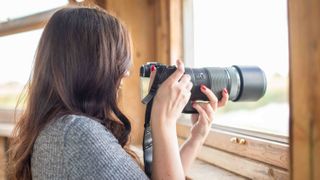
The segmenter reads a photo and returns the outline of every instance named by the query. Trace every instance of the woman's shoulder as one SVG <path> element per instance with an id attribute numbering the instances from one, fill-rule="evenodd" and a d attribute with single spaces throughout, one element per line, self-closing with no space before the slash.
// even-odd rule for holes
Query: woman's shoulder
<path id="1" fill-rule="evenodd" d="M 64 146 L 69 141 L 81 141 L 81 139 L 86 138 L 89 140 L 97 137 L 102 136 L 108 140 L 114 142 L 118 142 L 117 140 L 109 130 L 102 125 L 96 120 L 92 118 L 85 116 L 81 115 L 77 115 L 71 114 L 73 115 L 66 115 L 55 119 L 44 128 L 40 133 L 37 139 L 38 143 L 44 143 L 41 141 L 59 140 L 57 141 L 63 142 Z"/>
<path id="2" fill-rule="evenodd" d="M 144 173 L 124 150 L 110 131 L 94 119 L 85 116 L 73 115 L 68 115 L 56 119 L 43 130 L 38 137 L 34 146 L 31 164 L 32 164 L 33 177 L 38 177 L 38 179 L 47 179 L 47 177 L 56 177 L 56 179 L 67 179 L 68 176 L 71 179 L 125 179 L 128 177 L 132 177 L 132 179 L 147 179 Z"/>

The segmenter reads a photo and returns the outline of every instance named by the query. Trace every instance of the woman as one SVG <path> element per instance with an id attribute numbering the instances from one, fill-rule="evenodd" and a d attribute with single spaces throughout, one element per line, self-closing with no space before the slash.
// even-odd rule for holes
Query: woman
<path id="1" fill-rule="evenodd" d="M 131 128 L 129 120 L 120 110 L 117 104 L 117 95 L 122 78 L 126 76 L 131 64 L 131 55 L 130 38 L 127 31 L 119 20 L 103 11 L 95 8 L 75 8 L 69 7 L 57 11 L 50 19 L 44 30 L 36 53 L 35 62 L 28 89 L 27 103 L 23 114 L 16 125 L 12 141 L 10 156 L 12 179 L 147 179 L 145 174 L 138 165 L 139 161 L 135 154 L 127 148 Z M 210 100 L 210 104 L 200 104 L 194 103 L 194 107 L 199 113 L 190 137 L 179 152 L 176 134 L 176 122 L 190 96 L 190 91 L 192 87 L 189 76 L 183 75 L 184 69 L 182 62 L 178 61 L 177 70 L 160 87 L 155 97 L 151 117 L 151 123 L 153 132 L 154 150 L 153 172 L 152 179 L 183 179 L 208 133 L 215 112 L 218 106 L 222 106 L 228 98 L 227 92 L 223 92 L 223 99 L 219 103 L 212 92 L 203 85 L 201 89 L 203 93 L 207 95 Z M 153 68 L 152 77 L 157 71 Z"/>

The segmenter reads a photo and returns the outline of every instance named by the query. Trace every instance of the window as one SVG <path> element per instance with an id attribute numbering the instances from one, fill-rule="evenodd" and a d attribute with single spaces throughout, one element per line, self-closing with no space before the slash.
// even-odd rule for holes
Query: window
<path id="1" fill-rule="evenodd" d="M 288 140 L 289 118 L 288 91 L 288 65 L 289 61 L 288 54 L 287 0 L 183 0 L 183 29 L 184 59 L 187 67 L 228 67 L 234 65 L 251 65 L 258 66 L 265 72 L 268 84 L 266 94 L 258 102 L 233 102 L 229 101 L 226 107 L 219 109 L 217 116 L 202 149 L 197 157 L 203 161 L 250 179 L 289 179 L 289 144 Z M 187 138 L 190 130 L 190 123 L 189 116 L 182 116 L 178 125 L 177 132 L 181 141 Z"/>
<path id="2" fill-rule="evenodd" d="M 29 78 L 35 53 L 42 31 L 42 29 L 38 30 L 34 30 L 43 27 L 45 20 L 50 17 L 52 12 L 49 11 L 68 4 L 69 0 L 58 0 L 36 1 L 34 0 L 30 1 L 14 0 L 12 1 L 7 1 L 4 6 L 0 6 L 0 47 L 1 51 L 0 56 L 0 110 L 8 109 L 10 114 L 15 107 L 15 106 L 19 97 L 22 92 L 25 85 Z M 36 13 L 45 12 L 41 14 Z M 27 23 L 20 23 L 23 21 Z"/>
<path id="3" fill-rule="evenodd" d="M 11 109 L 15 108 L 16 103 L 19 96 L 22 91 L 24 86 L 28 80 L 31 72 L 32 66 L 33 61 L 35 52 L 42 32 L 42 28 L 41 30 L 37 30 L 6 36 L 0 38 L 0 47 L 1 51 L 0 56 L 0 85 L 1 89 L 0 94 L 0 109 Z"/>
<path id="4" fill-rule="evenodd" d="M 287 0 L 212 0 L 208 1 L 204 0 L 184 0 L 184 36 L 185 60 L 188 66 L 198 67 L 213 66 L 223 67 L 235 65 L 256 65 L 263 69 L 266 75 L 268 83 L 265 96 L 257 102 L 228 102 L 227 106 L 219 110 L 218 116 L 215 121 L 215 125 L 225 126 L 241 129 L 283 136 L 288 136 L 289 122 L 288 91 L 288 41 L 287 18 Z"/>

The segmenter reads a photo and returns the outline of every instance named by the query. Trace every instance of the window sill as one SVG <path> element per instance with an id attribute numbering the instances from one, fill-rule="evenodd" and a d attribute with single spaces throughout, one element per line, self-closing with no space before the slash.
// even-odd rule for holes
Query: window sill
<path id="1" fill-rule="evenodd" d="M 219 129 L 212 128 L 201 150 L 198 155 L 199 159 L 208 163 L 224 169 L 247 178 L 254 179 L 289 179 L 289 145 L 287 144 L 254 137 L 247 135 L 226 131 Z M 178 123 L 177 128 L 177 132 L 179 139 L 180 144 L 189 136 L 191 124 Z M 242 143 L 231 141 L 235 138 L 239 140 L 244 139 L 246 143 L 240 144 Z"/>

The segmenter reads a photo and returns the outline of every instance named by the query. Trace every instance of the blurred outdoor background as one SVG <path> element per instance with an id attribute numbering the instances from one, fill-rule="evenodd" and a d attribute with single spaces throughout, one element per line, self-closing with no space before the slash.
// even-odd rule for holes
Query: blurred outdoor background
<path id="1" fill-rule="evenodd" d="M 224 67 L 234 65 L 255 65 L 261 67 L 266 73 L 268 84 L 265 96 L 257 102 L 243 103 L 237 103 L 229 102 L 227 106 L 220 110 L 215 122 L 216 124 L 286 136 L 288 136 L 289 113 L 288 102 L 288 41 L 287 18 L 287 5 L 286 0 L 244 0 L 240 2 L 236 0 L 200 0 L 196 1 L 184 0 L 184 18 L 183 22 L 184 32 L 184 59 L 187 66 L 197 67 L 212 66 Z M 10 109 L 15 108 L 16 102 L 29 78 L 35 52 L 43 29 L 39 29 L 26 32 L 0 37 L 0 109 Z M 0 6 L 0 21 L 17 18 L 25 15 L 32 14 L 35 9 L 44 11 L 69 3 L 65 0 L 45 1 L 29 1 L 16 0 L 7 2 L 6 6 Z M 14 6 L 19 1 L 20 5 Z M 18 107 L 22 109 L 22 104 Z"/>

